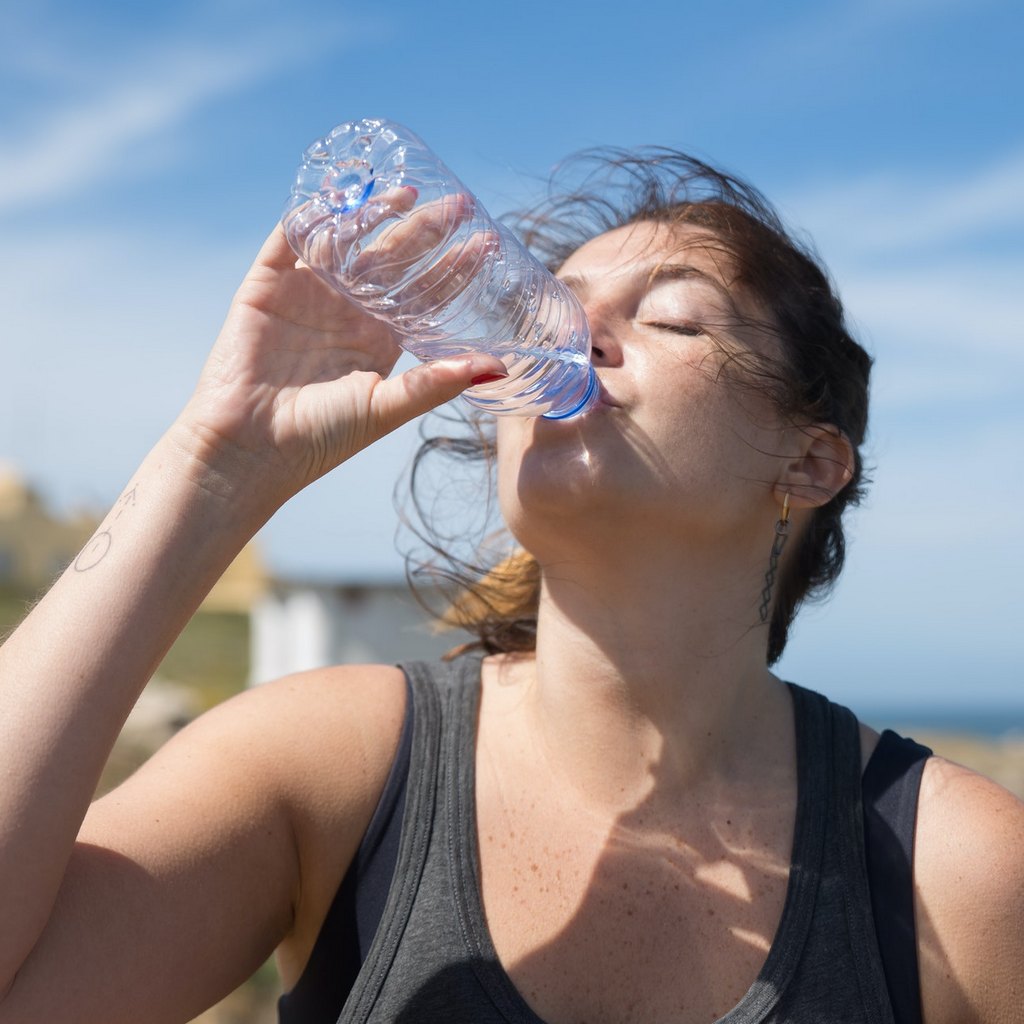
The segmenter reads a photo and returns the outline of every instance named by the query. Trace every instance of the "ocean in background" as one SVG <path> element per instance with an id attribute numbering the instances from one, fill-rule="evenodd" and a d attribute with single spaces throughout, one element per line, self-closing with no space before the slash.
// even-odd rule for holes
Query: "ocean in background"
<path id="1" fill-rule="evenodd" d="M 905 735 L 913 736 L 915 731 L 966 734 L 995 739 L 1010 736 L 1024 737 L 1024 705 L 1005 708 L 934 708 L 854 709 L 862 721 L 879 731 L 885 728 L 890 728 Z"/>

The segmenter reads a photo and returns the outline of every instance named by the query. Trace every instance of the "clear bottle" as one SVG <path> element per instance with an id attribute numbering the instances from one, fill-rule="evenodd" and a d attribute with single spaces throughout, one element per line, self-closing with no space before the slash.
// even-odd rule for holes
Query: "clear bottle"
<path id="1" fill-rule="evenodd" d="M 503 360 L 509 377 L 468 389 L 463 396 L 477 407 L 496 414 L 539 415 L 556 420 L 579 414 L 595 402 L 600 389 L 590 360 L 590 331 L 580 302 L 520 242 L 507 227 L 493 221 L 479 202 L 417 136 L 402 126 L 382 120 L 370 119 L 342 124 L 307 148 L 282 219 L 291 247 L 321 278 L 397 331 L 404 348 L 423 361 L 469 352 L 486 352 Z"/>

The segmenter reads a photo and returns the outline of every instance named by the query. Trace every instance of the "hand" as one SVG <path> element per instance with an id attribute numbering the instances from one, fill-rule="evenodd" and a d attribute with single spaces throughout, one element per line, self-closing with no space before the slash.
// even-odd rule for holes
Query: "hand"
<path id="1" fill-rule="evenodd" d="M 259 473 L 260 486 L 282 501 L 399 425 L 458 395 L 479 375 L 506 372 L 500 360 L 486 355 L 466 355 L 416 367 L 388 380 L 401 351 L 396 338 L 384 324 L 355 306 L 296 260 L 280 225 L 268 239 L 236 295 L 226 321 L 191 400 L 180 421 L 202 462 L 223 472 L 224 459 L 234 472 L 241 458 L 244 473 Z"/>

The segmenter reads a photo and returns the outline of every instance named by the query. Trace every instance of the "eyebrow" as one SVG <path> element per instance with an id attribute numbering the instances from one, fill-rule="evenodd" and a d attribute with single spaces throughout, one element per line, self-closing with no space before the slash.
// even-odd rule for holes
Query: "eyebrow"
<path id="1" fill-rule="evenodd" d="M 647 282 L 645 287 L 647 291 L 663 282 L 684 281 L 693 281 L 712 287 L 724 299 L 727 307 L 734 316 L 739 314 L 735 296 L 719 281 L 709 273 L 690 263 L 657 263 L 647 275 Z M 568 273 L 558 281 L 579 295 L 584 293 L 593 280 L 589 274 Z"/>
<path id="2" fill-rule="evenodd" d="M 710 274 L 690 264 L 678 263 L 661 263 L 648 275 L 648 287 L 666 281 L 688 280 L 696 279 L 713 287 L 729 300 L 731 305 L 733 301 L 732 295 L 728 288 Z"/>
<path id="3" fill-rule="evenodd" d="M 664 262 L 655 266 L 648 275 L 646 287 L 650 288 L 659 283 L 675 281 L 696 280 L 712 287 L 726 299 L 730 307 L 735 309 L 735 300 L 729 289 L 713 276 L 691 264 Z M 584 275 L 568 274 L 558 279 L 573 290 L 581 290 L 586 288 L 594 278 Z"/>

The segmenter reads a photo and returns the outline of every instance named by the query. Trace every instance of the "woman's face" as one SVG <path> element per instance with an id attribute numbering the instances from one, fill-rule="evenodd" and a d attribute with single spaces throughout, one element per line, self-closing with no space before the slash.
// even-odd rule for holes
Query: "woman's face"
<path id="1" fill-rule="evenodd" d="M 567 422 L 503 416 L 498 423 L 499 496 L 508 527 L 530 551 L 548 529 L 563 531 L 566 520 L 578 531 L 655 531 L 666 539 L 682 533 L 690 542 L 733 537 L 753 521 L 772 523 L 778 505 L 772 491 L 793 441 L 770 400 L 752 390 L 736 386 L 728 354 L 777 356 L 777 342 L 751 324 L 765 315 L 732 281 L 730 261 L 695 229 L 640 221 L 589 240 L 565 262 L 558 276 L 570 286 L 586 308 L 592 334 L 592 359 L 603 390 L 597 408 Z"/>

